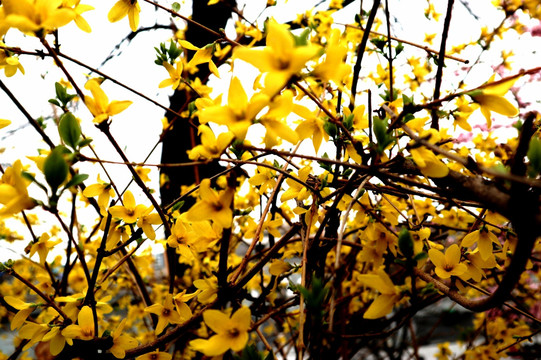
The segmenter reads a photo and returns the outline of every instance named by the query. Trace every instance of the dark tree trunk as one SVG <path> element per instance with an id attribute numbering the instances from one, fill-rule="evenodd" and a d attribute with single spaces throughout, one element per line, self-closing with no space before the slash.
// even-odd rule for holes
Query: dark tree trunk
<path id="1" fill-rule="evenodd" d="M 162 151 L 161 162 L 164 164 L 185 163 L 190 161 L 187 154 L 187 150 L 191 149 L 199 143 L 197 132 L 197 119 L 190 119 L 186 117 L 179 117 L 167 111 L 166 116 L 172 126 L 162 138 Z M 199 183 L 201 179 L 217 174 L 223 169 L 216 161 L 206 165 L 186 167 L 163 167 L 161 173 L 169 179 L 160 189 L 162 205 L 167 206 L 176 200 L 180 195 L 182 186 L 189 186 L 195 183 Z M 225 28 L 227 22 L 231 17 L 234 1 L 230 1 L 231 4 L 225 4 L 221 2 L 215 5 L 207 6 L 208 0 L 194 0 L 192 19 L 197 22 L 215 31 Z M 177 113 L 181 113 L 188 109 L 188 105 L 198 97 L 186 86 L 184 90 L 177 90 L 170 98 L 169 108 Z M 199 47 L 204 46 L 218 40 L 214 35 L 195 25 L 189 23 L 186 33 L 186 40 Z M 171 286 L 176 278 L 181 277 L 185 269 L 178 266 L 178 256 L 173 248 L 168 248 L 166 258 Z M 207 82 L 210 72 L 206 63 L 198 66 L 199 71 L 189 76 L 189 81 L 199 77 L 203 84 Z M 191 196 L 181 209 L 185 211 L 191 204 Z M 194 56 L 192 51 L 189 56 Z"/>

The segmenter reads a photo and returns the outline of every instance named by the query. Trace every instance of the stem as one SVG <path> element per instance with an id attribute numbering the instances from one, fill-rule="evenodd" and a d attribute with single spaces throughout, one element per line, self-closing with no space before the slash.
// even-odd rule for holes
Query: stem
<path id="1" fill-rule="evenodd" d="M 388 56 L 387 54 L 389 66 L 389 82 L 390 102 L 394 101 L 393 78 L 393 60 L 392 53 L 391 38 L 390 19 L 390 15 L 389 11 L 388 0 L 385 0 L 385 12 L 386 18 L 387 36 Z"/>
<path id="2" fill-rule="evenodd" d="M 129 161 L 117 142 L 112 135 L 110 131 L 109 124 L 107 121 L 105 121 L 97 125 L 97 126 L 106 136 L 117 152 L 125 163 L 132 175 L 136 183 L 141 189 L 152 204 L 158 213 L 167 233 L 171 233 L 170 225 L 166 216 L 162 209 L 150 192 L 144 183 L 141 179 L 139 175 Z"/>
<path id="3" fill-rule="evenodd" d="M 376 16 L 377 10 L 380 4 L 380 0 L 374 0 L 373 4 L 366 26 L 363 30 L 363 36 L 358 48 L 357 49 L 357 59 L 353 69 L 353 75 L 351 93 L 351 99 L 350 110 L 353 110 L 355 106 L 355 98 L 357 90 L 357 83 L 359 78 L 359 74 L 361 69 L 361 64 L 362 60 L 368 41 L 371 29 Z"/>
<path id="4" fill-rule="evenodd" d="M 370 179 L 368 175 L 361 183 L 358 187 L 352 200 L 349 204 L 344 214 L 343 218 L 338 235 L 336 247 L 336 253 L 335 258 L 334 269 L 335 273 L 337 272 L 340 264 L 340 256 L 343 239 L 348 217 L 351 210 L 353 206 L 356 202 L 360 196 L 363 189 L 365 185 Z M 329 317 L 329 331 L 333 331 L 334 319 L 334 315 L 336 303 L 336 288 L 341 285 L 335 283 L 333 287 L 333 291 L 330 304 Z"/>
<path id="5" fill-rule="evenodd" d="M 66 321 L 70 322 L 70 319 L 56 303 L 47 295 L 40 291 L 37 287 L 17 273 L 14 269 L 10 268 L 7 271 L 8 273 L 20 281 L 26 286 L 32 290 L 45 301 L 50 306 Z"/>
<path id="6" fill-rule="evenodd" d="M 88 267 L 84 256 L 84 252 L 78 244 L 73 236 L 73 234 L 68 227 L 64 222 L 56 209 L 53 213 L 57 219 L 60 223 L 63 229 L 67 234 L 70 242 L 72 242 L 75 249 L 77 253 L 87 281 L 87 284 L 90 284 L 90 275 Z"/>
<path id="7" fill-rule="evenodd" d="M 440 46 L 440 50 L 438 60 L 438 64 L 435 82 L 435 86 L 433 100 L 440 98 L 440 91 L 442 80 L 443 70 L 445 58 L 446 43 L 449 31 L 452 11 L 454 0 L 448 0 L 448 3 L 445 21 L 444 22 L 444 26 L 442 34 L 442 38 Z M 433 108 L 431 112 L 432 122 L 430 127 L 439 130 L 439 117 L 437 113 L 437 108 Z"/>
<path id="8" fill-rule="evenodd" d="M 292 154 L 286 162 L 286 163 L 281 170 L 282 170 L 276 182 L 276 184 L 266 204 L 265 208 L 262 213 L 254 235 L 254 237 L 237 271 L 233 276 L 230 281 L 233 284 L 242 273 L 248 264 L 249 258 L 259 239 L 263 226 L 264 222 L 272 203 L 276 199 L 284 178 L 284 174 L 287 170 L 287 167 L 293 156 Z M 298 148 L 300 144 L 299 143 L 292 152 L 293 155 Z"/>
<path id="9" fill-rule="evenodd" d="M 0 87 L 8 96 L 11 100 L 27 119 L 29 122 L 41 136 L 42 138 L 47 144 L 51 149 L 55 147 L 54 143 L 50 139 L 39 124 L 36 121 L 27 111 L 10 90 L 6 87 L 4 83 L 0 79 Z"/>

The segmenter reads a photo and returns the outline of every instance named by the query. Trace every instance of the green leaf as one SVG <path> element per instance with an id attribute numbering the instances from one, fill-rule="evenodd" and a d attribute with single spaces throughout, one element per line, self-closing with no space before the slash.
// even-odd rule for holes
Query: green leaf
<path id="1" fill-rule="evenodd" d="M 376 149 L 379 154 L 382 154 L 387 147 L 389 145 L 394 142 L 394 137 L 390 134 L 387 133 L 387 121 L 376 117 L 373 117 L 373 126 L 374 134 L 376 138 L 377 142 L 377 149 Z"/>
<path id="2" fill-rule="evenodd" d="M 533 137 L 530 141 L 529 148 L 527 154 L 529 161 L 529 165 L 530 169 L 529 174 L 531 177 L 538 175 L 541 171 L 541 141 L 538 137 Z"/>
<path id="3" fill-rule="evenodd" d="M 343 121 L 344 127 L 348 130 L 352 130 L 353 126 L 354 115 L 353 114 L 349 114 L 351 115 L 346 116 Z"/>
<path id="4" fill-rule="evenodd" d="M 172 213 L 177 210 L 178 210 L 183 207 L 183 206 L 185 203 L 185 201 L 180 201 L 176 203 L 175 204 L 171 209 L 171 213 Z"/>
<path id="5" fill-rule="evenodd" d="M 235 139 L 232 144 L 230 148 L 232 153 L 238 158 L 236 159 L 242 159 L 243 153 L 244 155 L 245 150 L 243 146 L 244 142 L 241 140 Z"/>
<path id="6" fill-rule="evenodd" d="M 87 138 L 82 140 L 81 140 L 78 145 L 79 145 L 79 148 L 81 148 L 90 144 L 93 140 L 92 138 Z"/>
<path id="7" fill-rule="evenodd" d="M 178 2 L 174 2 L 172 5 L 172 7 L 173 11 L 178 12 L 180 9 L 180 4 Z"/>
<path id="8" fill-rule="evenodd" d="M 332 172 L 332 168 L 331 168 L 330 164 L 329 164 L 325 162 L 319 162 L 318 160 L 318 164 L 319 164 L 321 168 L 330 172 Z M 322 156 L 323 159 L 329 159 L 329 157 L 327 153 L 325 152 Z"/>
<path id="9" fill-rule="evenodd" d="M 35 179 L 34 175 L 28 172 L 24 171 L 22 171 L 21 176 L 26 179 L 36 184 L 37 185 L 46 192 L 47 190 L 47 188 L 41 183 Z"/>
<path id="10" fill-rule="evenodd" d="M 387 43 L 387 42 L 385 39 L 381 38 L 376 38 L 371 40 L 370 41 L 381 51 L 383 51 L 384 48 Z"/>
<path id="11" fill-rule="evenodd" d="M 413 95 L 410 97 L 406 96 L 408 95 L 402 94 L 403 104 L 405 106 L 411 104 L 415 103 L 414 102 L 413 99 Z"/>
<path id="12" fill-rule="evenodd" d="M 300 35 L 296 36 L 294 34 L 295 41 L 295 45 L 298 46 L 304 46 L 308 45 L 308 40 L 310 33 L 311 29 L 309 28 L 305 28 L 303 32 Z"/>
<path id="13" fill-rule="evenodd" d="M 520 133 L 521 129 L 522 129 L 523 123 L 521 120 L 517 120 L 512 126 Z"/>
<path id="14" fill-rule="evenodd" d="M 342 173 L 342 177 L 345 178 L 349 178 L 352 173 L 353 173 L 353 169 L 349 168 L 347 169 Z"/>
<path id="15" fill-rule="evenodd" d="M 44 174 L 47 182 L 51 188 L 54 194 L 58 188 L 65 180 L 67 176 L 69 167 L 64 157 L 64 153 L 69 152 L 65 147 L 60 145 L 54 148 L 47 157 L 44 162 L 43 169 Z"/>
<path id="16" fill-rule="evenodd" d="M 63 102 L 63 98 L 64 100 L 67 94 L 66 89 L 66 88 L 59 83 L 60 82 L 55 82 L 55 91 L 58 99 Z"/>
<path id="17" fill-rule="evenodd" d="M 337 126 L 333 123 L 329 121 L 325 122 L 323 127 L 327 134 L 333 138 L 336 138 L 338 131 Z"/>
<path id="18" fill-rule="evenodd" d="M 76 149 L 80 142 L 81 136 L 81 129 L 79 123 L 75 117 L 71 112 L 67 112 L 61 116 L 58 127 L 58 129 L 61 139 L 69 146 L 74 149 Z"/>
<path id="19" fill-rule="evenodd" d="M 61 107 L 60 103 L 55 99 L 49 99 L 48 102 L 55 105 L 59 107 Z"/>
<path id="20" fill-rule="evenodd" d="M 416 118 L 415 117 L 413 114 L 407 113 L 409 114 L 406 114 L 402 120 L 403 123 L 406 123 Z"/>
<path id="21" fill-rule="evenodd" d="M 86 174 L 77 174 L 72 177 L 72 178 L 65 186 L 65 188 L 69 188 L 73 186 L 76 186 L 80 184 L 85 181 L 88 177 L 88 175 Z"/>
<path id="22" fill-rule="evenodd" d="M 400 41 L 396 47 L 395 46 L 395 50 L 396 52 L 395 57 L 399 55 L 404 49 L 404 47 L 402 43 Z"/>

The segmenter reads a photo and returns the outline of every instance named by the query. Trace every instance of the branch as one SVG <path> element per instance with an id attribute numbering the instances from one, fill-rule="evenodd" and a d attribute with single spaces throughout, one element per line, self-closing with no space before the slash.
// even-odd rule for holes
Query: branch
<path id="1" fill-rule="evenodd" d="M 363 36 L 360 44 L 357 49 L 357 59 L 353 69 L 353 75 L 351 93 L 351 100 L 350 109 L 353 110 L 355 106 L 355 98 L 357 90 L 357 84 L 361 67 L 362 58 L 366 48 L 371 29 L 373 25 L 378 8 L 380 4 L 380 0 L 374 0 L 373 4 L 365 29 L 363 29 Z"/>
<path id="2" fill-rule="evenodd" d="M 437 70 L 435 81 L 435 86 L 433 99 L 438 99 L 440 96 L 440 91 L 442 80 L 443 71 L 445 56 L 446 47 L 446 43 L 449 31 L 453 5 L 455 0 L 448 0 L 447 10 L 444 25 L 440 47 Z M 433 108 L 431 114 L 432 120 L 431 127 L 439 131 L 439 117 L 437 113 L 437 109 Z"/>

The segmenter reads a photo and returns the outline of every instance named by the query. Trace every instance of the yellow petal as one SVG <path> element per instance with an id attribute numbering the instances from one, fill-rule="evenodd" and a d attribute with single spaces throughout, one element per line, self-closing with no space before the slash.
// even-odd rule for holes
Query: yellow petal
<path id="1" fill-rule="evenodd" d="M 429 249 L 428 254 L 429 257 L 432 263 L 438 268 L 443 268 L 445 265 L 445 256 L 441 251 L 434 249 Z"/>
<path id="2" fill-rule="evenodd" d="M 125 17 L 128 13 L 130 7 L 128 2 L 121 0 L 119 0 L 111 9 L 108 14 L 108 20 L 111 22 L 116 22 L 120 20 Z"/>
<path id="3" fill-rule="evenodd" d="M 240 81 L 237 77 L 233 77 L 230 86 L 228 96 L 228 105 L 234 112 L 239 114 L 245 112 L 247 107 L 248 102 L 248 98 L 244 89 Z"/>
<path id="4" fill-rule="evenodd" d="M 458 264 L 460 261 L 461 253 L 460 249 L 457 244 L 452 244 L 454 245 L 449 246 L 445 253 L 445 258 L 447 262 L 447 264 Z"/>
<path id="5" fill-rule="evenodd" d="M 480 104 L 482 108 L 486 108 L 491 111 L 498 113 L 505 116 L 516 116 L 518 113 L 518 109 L 506 99 L 502 96 L 486 94 L 482 94 L 474 97 L 474 99 Z"/>
<path id="6" fill-rule="evenodd" d="M 246 331 L 250 328 L 251 322 L 251 313 L 250 308 L 244 306 L 240 308 L 231 316 L 231 321 L 236 324 L 235 328 L 241 331 Z"/>
<path id="7" fill-rule="evenodd" d="M 219 333 L 226 333 L 229 329 L 229 317 L 221 311 L 212 309 L 211 310 L 207 310 L 203 312 L 203 317 L 205 324 L 211 328 L 214 332 Z"/>
<path id="8" fill-rule="evenodd" d="M 117 114 L 123 111 L 127 108 L 132 104 L 132 101 L 129 101 L 126 100 L 122 101 L 112 101 L 109 105 L 107 109 L 107 113 L 112 116 Z"/>
<path id="9" fill-rule="evenodd" d="M 388 314 L 393 310 L 394 304 L 398 301 L 399 297 L 398 295 L 392 295 L 382 294 L 375 299 L 365 313 L 364 312 L 363 318 L 370 319 L 376 319 L 384 316 Z"/>
<path id="10" fill-rule="evenodd" d="M 475 243 L 476 242 L 477 242 L 480 236 L 480 230 L 476 230 L 468 234 L 462 239 L 461 244 L 462 247 L 469 247 Z"/>

